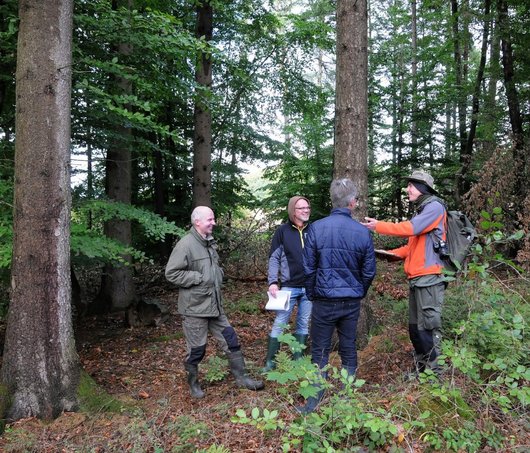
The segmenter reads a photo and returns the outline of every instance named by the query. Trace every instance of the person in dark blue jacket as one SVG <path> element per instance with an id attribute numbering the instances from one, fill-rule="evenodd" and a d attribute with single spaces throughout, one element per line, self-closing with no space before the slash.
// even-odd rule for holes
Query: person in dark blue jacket
<path id="1" fill-rule="evenodd" d="M 337 329 L 339 341 L 339 353 L 343 368 L 347 370 L 348 375 L 355 375 L 357 366 L 356 333 L 361 301 L 365 296 L 375 276 L 376 266 L 374 248 L 370 232 L 351 217 L 357 203 L 357 190 L 351 179 L 334 179 L 330 187 L 330 194 L 333 208 L 329 216 L 313 223 L 306 240 L 303 255 L 306 293 L 308 298 L 313 301 L 310 332 L 311 338 L 311 360 L 321 369 L 325 368 L 328 362 L 333 332 Z M 299 409 L 303 413 L 312 412 L 322 399 L 324 390 L 320 390 L 316 397 L 309 398 L 305 406 Z M 327 373 L 323 372 L 324 379 Z"/>

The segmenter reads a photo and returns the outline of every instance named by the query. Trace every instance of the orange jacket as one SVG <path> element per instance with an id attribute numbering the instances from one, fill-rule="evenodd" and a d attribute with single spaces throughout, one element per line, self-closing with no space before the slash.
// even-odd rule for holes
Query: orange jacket
<path id="1" fill-rule="evenodd" d="M 402 237 L 408 237 L 408 242 L 406 245 L 389 251 L 405 260 L 404 269 L 409 279 L 424 275 L 442 274 L 443 264 L 439 256 L 434 250 L 434 236 L 438 239 L 446 239 L 445 227 L 446 223 L 446 214 L 444 206 L 438 201 L 434 200 L 425 204 L 419 213 L 415 214 L 411 220 L 397 223 L 387 222 L 380 221 L 376 223 L 375 232 L 386 235 Z M 434 230 L 434 234 L 428 233 Z"/>

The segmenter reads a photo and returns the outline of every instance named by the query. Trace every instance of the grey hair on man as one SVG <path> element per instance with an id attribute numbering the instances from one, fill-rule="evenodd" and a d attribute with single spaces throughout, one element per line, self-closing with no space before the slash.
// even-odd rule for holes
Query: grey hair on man
<path id="1" fill-rule="evenodd" d="M 333 208 L 345 208 L 350 207 L 352 201 L 356 200 L 358 193 L 357 188 L 351 179 L 347 178 L 343 178 L 341 179 L 334 179 L 330 186 L 330 196 Z"/>
<path id="2" fill-rule="evenodd" d="M 198 206 L 192 211 L 191 216 L 191 221 L 192 225 L 195 225 L 195 221 L 198 220 L 202 220 L 207 215 L 211 212 L 213 212 L 210 207 L 204 206 Z"/>

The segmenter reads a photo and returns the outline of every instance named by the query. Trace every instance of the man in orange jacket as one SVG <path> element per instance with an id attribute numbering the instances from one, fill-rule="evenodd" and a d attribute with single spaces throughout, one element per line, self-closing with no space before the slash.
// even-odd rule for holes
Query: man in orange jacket
<path id="1" fill-rule="evenodd" d="M 388 252 L 404 260 L 404 269 L 409 281 L 409 334 L 414 350 L 416 372 L 422 372 L 429 368 L 438 377 L 441 371 L 436 359 L 440 353 L 441 331 L 441 315 L 446 284 L 443 277 L 443 264 L 440 254 L 445 253 L 446 225 L 446 210 L 441 200 L 435 196 L 434 181 L 431 175 L 425 172 L 416 170 L 408 177 L 407 194 L 415 209 L 415 213 L 411 220 L 396 223 L 379 221 L 366 216 L 364 226 L 371 230 L 381 234 L 408 238 L 408 244 Z"/>

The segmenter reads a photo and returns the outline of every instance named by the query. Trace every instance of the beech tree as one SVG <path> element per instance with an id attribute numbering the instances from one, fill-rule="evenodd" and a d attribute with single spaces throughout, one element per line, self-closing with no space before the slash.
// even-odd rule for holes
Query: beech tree
<path id="1" fill-rule="evenodd" d="M 20 0 L 19 5 L 19 27 L 16 78 L 16 123 L 14 210 L 14 235 L 11 280 L 11 302 L 9 308 L 1 378 L 4 387 L 2 393 L 2 411 L 9 420 L 33 416 L 49 419 L 58 416 L 62 411 L 75 409 L 79 367 L 75 346 L 71 319 L 69 218 L 70 214 L 70 188 L 69 165 L 70 140 L 71 53 L 73 0 Z"/>

